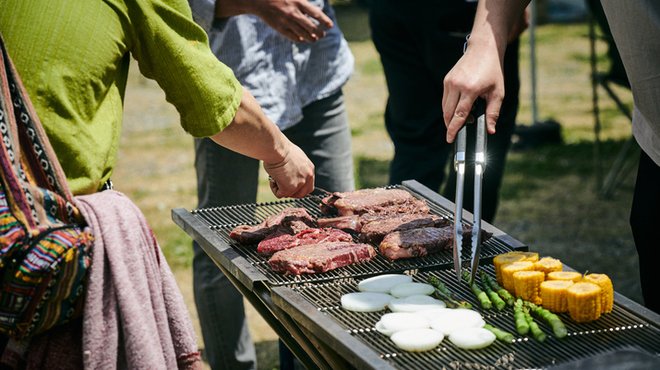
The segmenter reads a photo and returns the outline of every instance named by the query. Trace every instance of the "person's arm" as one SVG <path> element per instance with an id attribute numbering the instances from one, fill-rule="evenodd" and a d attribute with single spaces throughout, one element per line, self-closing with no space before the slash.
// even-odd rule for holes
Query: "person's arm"
<path id="1" fill-rule="evenodd" d="M 465 53 L 444 79 L 444 90 L 442 102 L 444 120 L 447 127 L 447 142 L 452 143 L 457 132 L 469 116 L 470 112 L 475 101 L 479 96 L 487 100 L 486 121 L 489 133 L 493 135 L 504 95 L 504 82 L 502 65 L 510 31 L 528 4 L 530 0 L 479 0 L 478 7 L 473 27 Z"/>
<path id="2" fill-rule="evenodd" d="M 300 198 L 310 193 L 314 187 L 314 166 L 301 149 L 288 140 L 275 124 L 267 118 L 255 99 L 247 90 L 243 88 L 241 103 L 231 123 L 221 131 L 210 138 L 218 144 L 243 155 L 264 161 L 264 170 L 275 180 L 269 184 L 274 195 L 279 198 L 287 197 Z M 231 174 L 228 174 L 227 181 L 231 181 Z"/>
<path id="3" fill-rule="evenodd" d="M 333 28 L 333 22 L 328 16 L 324 14 L 321 8 L 312 5 L 306 0 L 216 0 L 215 18 L 225 18 L 242 14 L 254 14 L 275 30 L 293 42 L 299 42 L 304 41 L 313 42 L 325 36 L 325 29 Z M 312 19 L 318 21 L 317 25 Z"/>

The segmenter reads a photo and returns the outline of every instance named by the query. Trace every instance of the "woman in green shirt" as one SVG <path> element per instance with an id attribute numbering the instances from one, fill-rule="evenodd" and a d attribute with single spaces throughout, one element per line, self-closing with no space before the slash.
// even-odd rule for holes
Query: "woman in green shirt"
<path id="1" fill-rule="evenodd" d="M 186 0 L 0 0 L 0 32 L 44 128 L 62 166 L 74 196 L 99 191 L 110 177 L 115 166 L 120 137 L 124 95 L 131 55 L 136 59 L 142 74 L 157 81 L 165 93 L 167 101 L 174 105 L 180 114 L 182 128 L 194 137 L 210 137 L 219 144 L 237 152 L 263 161 L 265 170 L 276 180 L 270 185 L 276 197 L 302 197 L 313 190 L 314 166 L 300 149 L 291 143 L 263 113 L 253 97 L 238 83 L 231 70 L 217 60 L 209 49 L 206 33 L 193 22 Z"/>

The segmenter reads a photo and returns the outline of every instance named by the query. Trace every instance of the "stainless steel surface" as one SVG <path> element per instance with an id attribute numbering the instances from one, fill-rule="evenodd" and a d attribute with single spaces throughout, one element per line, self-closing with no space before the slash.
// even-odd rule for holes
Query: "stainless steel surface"
<path id="1" fill-rule="evenodd" d="M 478 101 L 475 113 L 477 116 L 477 126 L 475 152 L 474 196 L 473 207 L 474 220 L 473 224 L 472 235 L 471 262 L 471 281 L 475 281 L 476 273 L 479 264 L 480 252 L 482 244 L 481 237 L 482 209 L 482 187 L 483 175 L 486 167 L 487 139 L 487 135 L 485 117 L 485 106 L 483 102 Z"/>
<path id="2" fill-rule="evenodd" d="M 456 274 L 457 282 L 461 281 L 463 234 L 463 205 L 464 191 L 465 173 L 466 151 L 466 133 L 467 129 L 464 125 L 458 132 L 456 138 L 455 149 L 454 168 L 456 172 L 456 189 L 454 215 L 454 236 L 453 247 L 454 269 Z"/>

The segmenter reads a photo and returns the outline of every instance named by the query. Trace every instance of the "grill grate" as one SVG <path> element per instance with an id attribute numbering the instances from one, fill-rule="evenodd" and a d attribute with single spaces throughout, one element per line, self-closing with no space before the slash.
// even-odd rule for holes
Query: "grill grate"
<path id="1" fill-rule="evenodd" d="M 301 199 L 280 201 L 274 202 L 199 209 L 190 212 L 199 218 L 221 237 L 223 241 L 240 253 L 243 257 L 268 279 L 268 283 L 273 286 L 278 286 L 301 283 L 324 282 L 353 277 L 360 277 L 389 272 L 393 273 L 414 270 L 419 270 L 446 265 L 453 265 L 453 255 L 451 249 L 429 256 L 391 261 L 379 253 L 371 260 L 350 265 L 323 273 L 295 275 L 285 275 L 273 272 L 268 263 L 268 259 L 256 254 L 256 245 L 244 245 L 228 237 L 232 229 L 240 225 L 258 225 L 267 217 L 278 213 L 286 207 L 305 208 L 312 218 L 316 219 L 324 217 L 317 203 L 310 198 L 306 197 Z M 509 252 L 512 248 L 503 242 L 494 237 L 482 245 L 480 256 L 481 261 L 486 261 L 499 254 Z M 431 209 L 430 213 L 452 220 L 454 215 L 442 207 L 405 187 L 393 186 L 391 188 L 398 188 L 406 190 L 418 198 L 425 200 Z M 469 261 L 469 248 L 463 248 L 463 261 Z M 353 234 L 355 241 L 357 241 L 357 234 Z"/>
<path id="2" fill-rule="evenodd" d="M 426 282 L 429 275 L 437 276 L 461 299 L 468 301 L 483 315 L 486 322 L 516 336 L 514 343 L 508 344 L 497 341 L 489 347 L 476 351 L 457 349 L 447 338 L 434 350 L 421 353 L 413 353 L 400 350 L 388 338 L 374 329 L 375 325 L 385 311 L 377 313 L 361 313 L 342 310 L 339 298 L 344 294 L 357 291 L 357 284 L 360 279 L 347 279 L 320 284 L 294 285 L 290 287 L 321 312 L 331 317 L 349 333 L 368 344 L 386 361 L 400 369 L 430 369 L 471 368 L 476 369 L 489 368 L 523 368 L 527 369 L 546 368 L 553 365 L 565 363 L 618 349 L 636 348 L 655 355 L 660 351 L 660 328 L 626 310 L 616 303 L 612 312 L 591 323 L 576 324 L 567 314 L 559 314 L 570 334 L 565 338 L 560 340 L 554 337 L 550 327 L 544 323 L 536 320 L 548 336 L 542 344 L 527 336 L 520 336 L 516 332 L 512 308 L 507 307 L 501 313 L 495 309 L 483 310 L 465 284 L 457 285 L 454 269 L 444 268 L 436 271 L 418 272 L 405 271 L 417 282 Z M 486 272 L 494 276 L 492 264 L 482 266 Z"/>

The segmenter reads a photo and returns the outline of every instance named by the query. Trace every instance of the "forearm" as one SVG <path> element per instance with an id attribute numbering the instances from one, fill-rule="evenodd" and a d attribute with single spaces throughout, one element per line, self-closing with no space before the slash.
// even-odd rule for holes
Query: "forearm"
<path id="1" fill-rule="evenodd" d="M 211 137 L 215 142 L 231 150 L 252 158 L 258 159 L 268 163 L 280 163 L 287 155 L 289 141 L 281 132 L 277 126 L 267 118 L 253 96 L 243 87 L 242 99 L 239 107 L 233 120 L 230 125 L 220 132 Z"/>
<path id="2" fill-rule="evenodd" d="M 480 0 L 478 6 L 471 34 L 468 43 L 468 50 L 472 48 L 481 52 L 488 50 L 496 50 L 502 62 L 507 44 L 510 31 L 520 18 L 530 0 Z"/>

